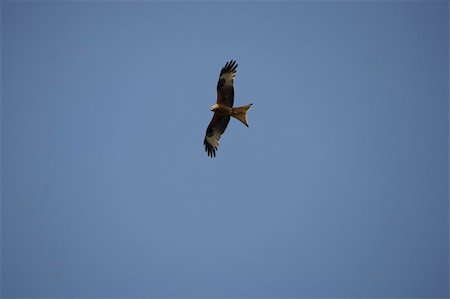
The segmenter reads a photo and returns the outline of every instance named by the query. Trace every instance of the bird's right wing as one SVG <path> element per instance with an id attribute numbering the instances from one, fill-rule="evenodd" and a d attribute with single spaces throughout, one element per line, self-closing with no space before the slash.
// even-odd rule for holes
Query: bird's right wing
<path id="1" fill-rule="evenodd" d="M 206 135 L 204 141 L 205 150 L 211 158 L 216 156 L 216 151 L 219 145 L 219 140 L 221 136 L 225 131 L 230 120 L 230 116 L 222 114 L 216 112 L 213 117 L 206 131 Z"/>

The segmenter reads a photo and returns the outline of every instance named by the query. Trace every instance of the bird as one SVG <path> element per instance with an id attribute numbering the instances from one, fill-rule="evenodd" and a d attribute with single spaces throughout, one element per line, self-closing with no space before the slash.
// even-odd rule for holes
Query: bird
<path id="1" fill-rule="evenodd" d="M 234 87 L 233 87 L 236 71 L 238 65 L 235 60 L 229 60 L 222 68 L 219 75 L 219 79 L 217 85 L 217 100 L 215 104 L 209 108 L 214 114 L 207 128 L 204 140 L 205 152 L 206 150 L 208 156 L 212 158 L 216 156 L 216 152 L 219 146 L 219 140 L 226 129 L 231 117 L 235 118 L 248 127 L 247 118 L 247 112 L 253 104 L 253 103 L 238 107 L 233 107 L 234 101 Z"/>

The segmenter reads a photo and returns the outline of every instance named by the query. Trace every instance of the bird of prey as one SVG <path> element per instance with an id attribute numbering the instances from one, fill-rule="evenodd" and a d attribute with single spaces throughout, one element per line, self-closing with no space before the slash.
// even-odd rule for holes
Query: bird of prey
<path id="1" fill-rule="evenodd" d="M 210 109 L 214 114 L 212 119 L 207 128 L 204 142 L 205 150 L 210 158 L 215 157 L 219 144 L 219 140 L 221 136 L 225 131 L 230 120 L 230 117 L 234 117 L 248 127 L 247 120 L 246 121 L 247 112 L 253 104 L 249 104 L 241 107 L 233 107 L 234 101 L 234 89 L 233 85 L 238 64 L 233 60 L 229 60 L 221 70 L 217 86 L 217 101 Z"/>

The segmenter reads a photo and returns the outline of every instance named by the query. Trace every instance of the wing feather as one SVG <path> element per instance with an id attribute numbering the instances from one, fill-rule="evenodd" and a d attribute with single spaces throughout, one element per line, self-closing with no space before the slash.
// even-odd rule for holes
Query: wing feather
<path id="1" fill-rule="evenodd" d="M 217 86 L 217 103 L 231 107 L 233 107 L 234 101 L 234 87 L 233 87 L 236 71 L 238 64 L 233 60 L 229 60 L 221 70 Z"/>
<path id="2" fill-rule="evenodd" d="M 230 116 L 222 114 L 216 112 L 213 117 L 206 131 L 206 135 L 204 141 L 205 150 L 211 158 L 216 156 L 216 152 L 218 148 L 220 139 L 222 135 L 225 131 L 230 120 Z"/>

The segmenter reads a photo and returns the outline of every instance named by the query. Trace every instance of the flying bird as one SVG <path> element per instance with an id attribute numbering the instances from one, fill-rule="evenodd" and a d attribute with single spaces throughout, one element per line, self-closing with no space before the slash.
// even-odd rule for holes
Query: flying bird
<path id="1" fill-rule="evenodd" d="M 207 128 L 204 142 L 205 150 L 211 158 L 216 156 L 216 151 L 218 150 L 219 140 L 226 129 L 231 117 L 234 117 L 248 127 L 247 118 L 247 112 L 252 105 L 252 103 L 241 107 L 233 107 L 234 101 L 234 89 L 233 85 L 238 64 L 233 60 L 229 60 L 220 71 L 219 79 L 217 85 L 217 101 L 210 109 L 214 114 L 212 119 Z"/>

